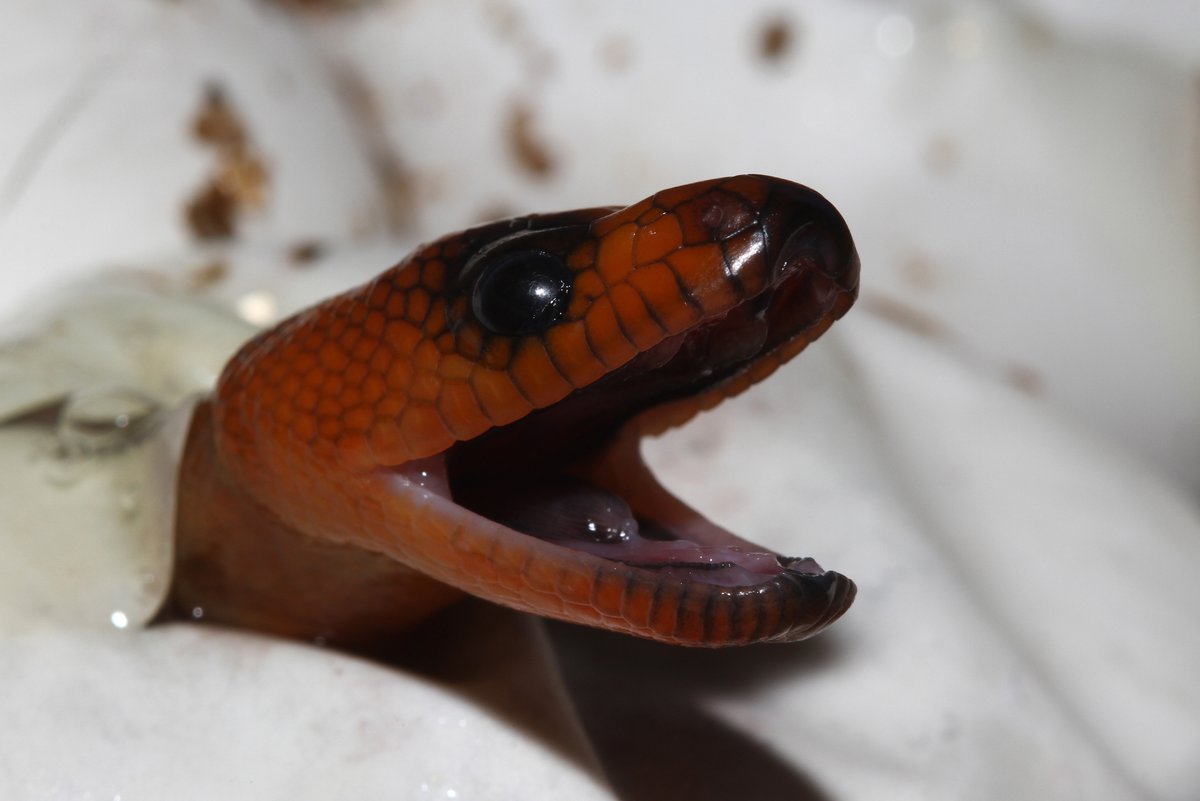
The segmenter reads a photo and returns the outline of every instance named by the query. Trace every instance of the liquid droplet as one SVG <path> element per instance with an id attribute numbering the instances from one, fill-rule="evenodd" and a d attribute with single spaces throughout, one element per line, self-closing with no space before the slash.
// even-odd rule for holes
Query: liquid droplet
<path id="1" fill-rule="evenodd" d="M 152 398 L 134 389 L 117 386 L 109 386 L 78 390 L 65 401 L 60 414 L 56 434 L 63 456 L 87 456 L 120 450 L 143 439 L 155 430 L 162 417 L 162 407 Z"/>

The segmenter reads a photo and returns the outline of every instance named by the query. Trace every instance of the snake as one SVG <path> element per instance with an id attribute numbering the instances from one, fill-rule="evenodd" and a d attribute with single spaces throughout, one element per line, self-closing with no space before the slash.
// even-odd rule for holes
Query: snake
<path id="1" fill-rule="evenodd" d="M 364 285 L 331 298 L 257 334 L 227 363 L 211 395 L 196 405 L 178 479 L 174 576 L 168 606 L 180 616 L 353 646 L 399 636 L 467 595 L 536 615 L 680 645 L 709 647 L 802 640 L 824 629 L 848 609 L 857 593 L 853 581 L 807 557 L 786 557 L 725 530 L 674 496 L 658 481 L 640 454 L 641 439 L 671 429 L 767 377 L 844 315 L 858 295 L 859 258 L 844 218 L 824 196 L 798 183 L 761 175 L 740 175 L 665 189 L 631 205 L 531 215 L 482 224 L 426 244 Z"/>

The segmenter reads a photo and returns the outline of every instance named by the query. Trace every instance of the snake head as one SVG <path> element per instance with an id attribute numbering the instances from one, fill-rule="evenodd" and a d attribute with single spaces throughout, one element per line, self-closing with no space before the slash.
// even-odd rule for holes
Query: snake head
<path id="1" fill-rule="evenodd" d="M 639 438 L 675 425 L 760 380 L 811 342 L 850 307 L 857 294 L 859 262 L 848 228 L 835 207 L 811 189 L 780 179 L 752 175 L 707 181 L 662 191 L 631 206 L 529 216 L 480 226 L 429 244 L 367 284 L 299 314 L 250 342 L 226 368 L 213 403 L 217 448 L 228 469 L 266 509 L 302 534 L 384 555 L 454 587 L 521 610 L 681 644 L 710 646 L 801 639 L 823 628 L 846 611 L 856 593 L 852 581 L 812 561 L 773 553 L 711 523 L 660 486 L 638 455 Z"/>

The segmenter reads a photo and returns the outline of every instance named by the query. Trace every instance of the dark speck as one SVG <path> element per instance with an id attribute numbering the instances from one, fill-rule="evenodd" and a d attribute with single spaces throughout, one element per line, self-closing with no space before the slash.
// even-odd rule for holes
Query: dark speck
<path id="1" fill-rule="evenodd" d="M 511 107 L 508 128 L 508 137 L 509 147 L 518 165 L 528 173 L 539 178 L 546 178 L 553 172 L 556 165 L 553 157 L 535 131 L 532 110 L 524 104 L 516 103 Z"/>
<path id="2" fill-rule="evenodd" d="M 321 242 L 314 240 L 308 240 L 295 243 L 288 251 L 288 258 L 292 265 L 298 267 L 308 265 L 321 258 L 325 252 L 325 247 Z"/>
<path id="3" fill-rule="evenodd" d="M 783 61 L 793 50 L 795 43 L 794 23 L 785 17 L 777 16 L 766 21 L 759 30 L 757 52 L 764 62 L 774 65 Z"/>

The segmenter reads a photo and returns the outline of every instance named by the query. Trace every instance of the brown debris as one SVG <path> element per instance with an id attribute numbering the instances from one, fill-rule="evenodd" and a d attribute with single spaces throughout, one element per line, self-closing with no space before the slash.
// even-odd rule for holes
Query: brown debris
<path id="1" fill-rule="evenodd" d="M 389 233 L 400 233 L 410 228 L 415 214 L 415 190 L 413 174 L 405 165 L 388 138 L 385 116 L 370 85 L 356 72 L 347 68 L 335 72 L 339 94 L 352 118 L 355 133 L 370 161 L 383 198 L 383 226 Z"/>
<path id="2" fill-rule="evenodd" d="M 864 300 L 863 305 L 876 315 L 911 332 L 930 339 L 947 339 L 946 329 L 940 322 L 927 314 L 897 299 L 876 295 Z"/>
<path id="3" fill-rule="evenodd" d="M 518 166 L 536 178 L 547 178 L 557 167 L 555 159 L 534 130 L 533 112 L 527 105 L 517 102 L 511 106 L 508 127 L 508 138 L 509 148 Z"/>
<path id="4" fill-rule="evenodd" d="M 209 241 L 233 238 L 236 232 L 236 202 L 230 194 L 216 182 L 209 182 L 190 199 L 185 209 L 185 215 L 189 229 L 197 239 Z"/>
<path id="5" fill-rule="evenodd" d="M 793 50 L 796 39 L 794 28 L 794 23 L 785 17 L 780 16 L 767 20 L 759 30 L 757 41 L 757 52 L 764 62 L 771 64 L 777 64 L 784 60 Z"/>
<path id="6" fill-rule="evenodd" d="M 1042 375 L 1033 367 L 1021 364 L 1011 364 L 1004 372 L 1005 378 L 1009 384 L 1026 394 L 1032 396 L 1042 396 L 1045 391 L 1045 381 Z"/>
<path id="7" fill-rule="evenodd" d="M 269 174 L 265 161 L 256 150 L 246 127 L 220 85 L 212 84 L 206 88 L 204 100 L 191 130 L 198 141 L 215 150 L 217 161 L 209 178 L 185 205 L 185 219 L 194 237 L 204 241 L 230 239 L 236 236 L 239 219 L 243 209 L 260 209 L 265 205 Z"/>
<path id="8" fill-rule="evenodd" d="M 296 242 L 288 251 L 288 258 L 292 265 L 298 267 L 309 265 L 323 257 L 326 251 L 325 244 L 315 240 Z"/>

